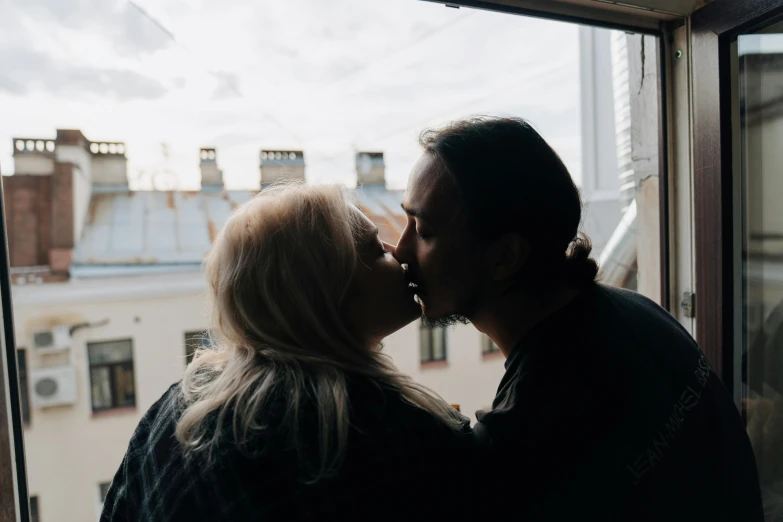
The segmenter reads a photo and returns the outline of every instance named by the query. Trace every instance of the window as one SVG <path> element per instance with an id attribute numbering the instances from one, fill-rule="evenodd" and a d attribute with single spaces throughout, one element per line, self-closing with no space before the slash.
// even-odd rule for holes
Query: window
<path id="1" fill-rule="evenodd" d="M 38 500 L 38 496 L 30 496 L 29 500 L 30 502 L 30 518 L 31 522 L 39 522 L 40 518 L 39 517 Z"/>
<path id="2" fill-rule="evenodd" d="M 446 330 L 442 328 L 434 328 L 421 324 L 420 327 L 420 362 L 425 363 L 439 361 L 445 361 L 447 357 Z"/>
<path id="3" fill-rule="evenodd" d="M 99 496 L 101 504 L 103 504 L 107 495 L 111 482 L 104 482 L 99 484 Z"/>
<path id="4" fill-rule="evenodd" d="M 779 95 L 783 82 L 783 23 L 777 23 L 763 29 L 761 34 L 740 34 L 732 52 L 736 53 L 735 106 L 738 113 L 735 135 L 739 157 L 735 163 L 737 183 L 742 188 L 738 208 L 738 226 L 741 239 L 734 248 L 741 261 L 736 272 L 742 291 L 737 293 L 738 305 L 744 306 L 744 318 L 739 312 L 735 320 L 739 336 L 735 349 L 733 369 L 735 393 L 741 401 L 756 459 L 767 520 L 780 522 L 783 518 L 783 454 L 780 442 L 783 437 L 783 426 L 780 421 L 783 407 L 783 216 L 780 211 L 780 199 L 783 194 L 783 178 L 780 167 L 783 162 L 783 150 L 779 147 L 783 129 L 783 100 Z"/>
<path id="5" fill-rule="evenodd" d="M 97 517 L 99 520 L 102 510 L 103 512 L 103 506 L 111 484 L 111 482 L 102 482 L 98 484 L 98 503 L 96 507 Z"/>
<path id="6" fill-rule="evenodd" d="M 88 343 L 88 351 L 90 371 L 90 385 L 92 406 L 93 412 L 124 407 L 135 406 L 134 368 L 133 364 L 132 341 L 128 339 L 115 341 L 92 343 Z"/>
<path id="7" fill-rule="evenodd" d="M 489 336 L 482 334 L 482 354 L 485 355 L 496 353 L 499 353 L 500 351 L 499 347 L 495 344 Z"/>
<path id="8" fill-rule="evenodd" d="M 20 392 L 21 411 L 23 421 L 26 425 L 30 423 L 30 413 L 29 388 L 27 371 L 26 350 L 24 349 L 17 349 L 17 356 L 18 372 Z"/>
<path id="9" fill-rule="evenodd" d="M 189 364 L 193 359 L 194 354 L 197 350 L 211 348 L 212 346 L 211 339 L 208 331 L 194 331 L 184 333 L 185 341 L 186 364 Z"/>

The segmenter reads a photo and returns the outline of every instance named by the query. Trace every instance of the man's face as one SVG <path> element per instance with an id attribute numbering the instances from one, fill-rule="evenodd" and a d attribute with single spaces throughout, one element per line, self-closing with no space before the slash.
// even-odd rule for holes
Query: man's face
<path id="1" fill-rule="evenodd" d="M 464 321 L 471 317 L 480 297 L 484 276 L 482 272 L 481 249 L 470 229 L 455 186 L 439 159 L 425 152 L 411 172 L 404 198 L 403 207 L 408 216 L 408 221 L 397 246 L 395 256 L 400 263 L 407 264 L 410 281 L 417 285 L 417 292 L 422 308 L 423 316 L 433 324 L 445 325 Z"/>

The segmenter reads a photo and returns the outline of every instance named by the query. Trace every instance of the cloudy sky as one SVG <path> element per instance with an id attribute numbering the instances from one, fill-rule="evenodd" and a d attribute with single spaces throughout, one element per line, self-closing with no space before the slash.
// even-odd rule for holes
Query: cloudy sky
<path id="1" fill-rule="evenodd" d="M 12 172 L 12 136 L 54 138 L 55 128 L 79 128 L 89 139 L 126 142 L 132 187 L 149 187 L 152 177 L 163 185 L 176 181 L 183 189 L 198 186 L 198 148 L 214 145 L 229 187 L 257 185 L 260 148 L 304 148 L 308 180 L 353 183 L 355 150 L 382 150 L 386 154 L 388 184 L 401 188 L 418 153 L 416 137 L 422 128 L 470 114 L 513 114 L 528 118 L 562 155 L 575 176 L 579 176 L 578 30 L 577 26 L 410 0 L 135 0 L 0 0 L 0 166 L 4 174 Z"/>

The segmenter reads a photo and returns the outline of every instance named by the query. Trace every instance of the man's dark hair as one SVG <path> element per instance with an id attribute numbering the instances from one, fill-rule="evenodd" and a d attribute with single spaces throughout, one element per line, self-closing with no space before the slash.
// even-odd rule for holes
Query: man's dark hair
<path id="1" fill-rule="evenodd" d="M 419 141 L 424 150 L 440 159 L 456 186 L 469 222 L 477 238 L 482 241 L 492 241 L 509 232 L 516 232 L 530 244 L 530 278 L 563 279 L 576 284 L 590 283 L 595 279 L 598 269 L 597 263 L 590 258 L 591 244 L 587 237 L 578 233 L 582 210 L 580 195 L 565 165 L 557 154 L 528 122 L 520 118 L 492 117 L 477 117 L 453 122 L 441 128 L 422 132 Z"/>

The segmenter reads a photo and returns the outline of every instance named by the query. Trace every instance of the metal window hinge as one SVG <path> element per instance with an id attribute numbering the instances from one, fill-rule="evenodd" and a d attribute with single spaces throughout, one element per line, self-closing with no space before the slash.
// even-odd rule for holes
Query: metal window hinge
<path id="1" fill-rule="evenodd" d="M 694 292 L 684 292 L 682 297 L 681 306 L 684 313 L 685 317 L 690 318 L 695 318 L 696 297 Z"/>

